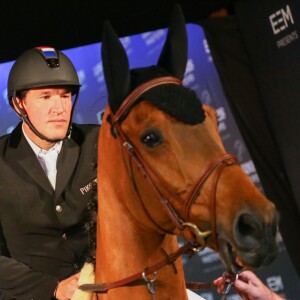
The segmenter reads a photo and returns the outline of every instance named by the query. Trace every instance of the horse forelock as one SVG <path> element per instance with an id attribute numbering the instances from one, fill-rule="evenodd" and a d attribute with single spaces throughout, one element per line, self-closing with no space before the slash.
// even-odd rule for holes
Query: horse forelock
<path id="1" fill-rule="evenodd" d="M 154 106 L 182 122 L 193 125 L 203 122 L 205 118 L 205 113 L 201 102 L 193 90 L 174 84 L 163 84 L 154 87 L 142 94 L 138 99 L 137 103 L 143 100 L 150 101 Z M 165 70 L 157 66 L 150 66 L 152 67 L 140 68 L 131 70 L 131 92 L 141 84 L 154 78 L 166 76 L 173 76 Z"/>

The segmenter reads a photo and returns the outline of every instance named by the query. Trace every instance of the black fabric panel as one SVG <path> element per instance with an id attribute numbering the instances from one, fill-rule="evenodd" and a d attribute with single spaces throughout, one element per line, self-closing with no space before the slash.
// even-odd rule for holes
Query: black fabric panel
<path id="1" fill-rule="evenodd" d="M 300 276 L 300 239 L 294 235 L 299 234 L 294 229 L 300 228 L 300 223 L 299 212 L 286 167 L 281 149 L 278 145 L 279 142 L 270 121 L 268 112 L 270 108 L 270 104 L 263 101 L 263 95 L 258 80 L 253 71 L 252 64 L 250 57 L 245 49 L 236 20 L 232 15 L 224 18 L 214 18 L 201 21 L 200 24 L 204 29 L 213 58 L 221 79 L 223 87 L 231 108 L 232 112 L 254 162 L 261 180 L 265 193 L 275 204 L 280 213 L 280 230 L 292 261 Z M 277 119 L 279 125 L 283 120 Z"/>
<path id="2" fill-rule="evenodd" d="M 300 174 L 300 120 L 299 116 L 300 106 L 299 96 L 300 92 L 300 61 L 299 57 L 300 49 L 300 0 L 291 0 L 287 1 L 277 0 L 242 0 L 236 2 L 235 8 L 238 25 L 241 31 L 243 40 L 250 57 L 253 70 L 261 95 L 261 101 L 266 108 L 266 116 L 269 120 L 270 127 L 273 132 L 286 172 L 294 198 L 289 198 L 289 203 L 284 203 L 283 210 L 287 205 L 294 209 L 294 213 L 290 211 L 285 212 L 287 218 L 294 218 L 296 222 L 290 224 L 287 230 L 291 231 L 289 241 L 293 248 L 291 254 L 299 275 L 300 273 L 300 260 L 299 256 L 300 244 L 300 234 L 298 229 L 300 221 L 300 186 L 299 182 Z"/>

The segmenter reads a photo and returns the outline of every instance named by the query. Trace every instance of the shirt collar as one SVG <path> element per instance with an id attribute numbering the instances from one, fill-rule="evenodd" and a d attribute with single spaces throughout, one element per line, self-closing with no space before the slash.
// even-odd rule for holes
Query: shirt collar
<path id="1" fill-rule="evenodd" d="M 46 153 L 52 150 L 56 150 L 58 154 L 59 153 L 60 153 L 62 146 L 62 141 L 58 141 L 54 146 L 47 150 L 41 148 L 34 143 L 27 135 L 24 130 L 23 126 L 22 125 L 22 130 L 25 137 L 27 141 L 33 150 L 37 157 L 40 152 Z"/>

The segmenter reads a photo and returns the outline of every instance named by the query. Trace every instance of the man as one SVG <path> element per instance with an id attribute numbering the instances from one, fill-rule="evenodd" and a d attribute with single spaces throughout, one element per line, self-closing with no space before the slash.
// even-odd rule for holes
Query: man
<path id="1" fill-rule="evenodd" d="M 87 237 L 84 227 L 85 210 L 87 202 L 91 199 L 92 186 L 96 181 L 97 142 L 99 125 L 72 125 L 72 114 L 77 98 L 80 86 L 75 68 L 66 55 L 51 47 L 39 47 L 28 50 L 17 59 L 10 72 L 8 82 L 8 97 L 11 105 L 22 120 L 11 134 L 3 136 L 0 141 L 0 286 L 5 300 L 10 299 L 27 300 L 70 299 L 78 285 L 78 275 L 87 247 Z"/>

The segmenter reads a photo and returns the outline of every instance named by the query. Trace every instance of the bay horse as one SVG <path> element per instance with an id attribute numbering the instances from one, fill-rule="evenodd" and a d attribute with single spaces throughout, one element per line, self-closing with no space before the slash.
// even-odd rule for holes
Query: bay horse
<path id="1" fill-rule="evenodd" d="M 102 39 L 102 53 L 104 73 L 108 92 L 108 105 L 105 110 L 98 145 L 98 203 L 95 284 L 80 286 L 86 290 L 97 290 L 97 299 L 121 300 L 159 299 L 175 299 L 186 300 L 187 296 L 181 254 L 201 250 L 205 247 L 210 247 L 219 253 L 229 273 L 237 273 L 244 267 L 255 268 L 268 264 L 275 258 L 277 251 L 276 238 L 277 220 L 275 207 L 255 186 L 241 168 L 233 155 L 226 153 L 218 131 L 216 114 L 213 109 L 202 104 L 194 92 L 182 86 L 182 82 L 187 62 L 187 36 L 184 19 L 180 8 L 176 7 L 172 15 L 166 40 L 157 65 L 130 70 L 126 52 L 112 27 L 106 22 Z M 180 234 L 188 241 L 185 247 L 179 248 L 177 238 Z"/>

